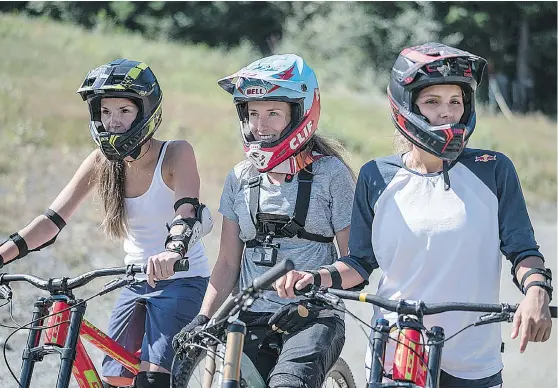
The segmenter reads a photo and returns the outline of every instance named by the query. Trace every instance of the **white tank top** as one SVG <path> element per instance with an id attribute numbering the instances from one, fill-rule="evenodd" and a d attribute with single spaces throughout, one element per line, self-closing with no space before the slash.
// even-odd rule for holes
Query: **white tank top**
<path id="1" fill-rule="evenodd" d="M 164 182 L 162 172 L 162 166 L 167 147 L 170 142 L 163 143 L 156 165 L 151 184 L 147 191 L 142 196 L 131 198 L 125 198 L 125 206 L 128 222 L 128 233 L 123 246 L 126 253 L 125 265 L 138 264 L 146 264 L 149 257 L 165 250 L 164 243 L 168 233 L 166 225 L 171 223 L 175 215 L 173 207 L 175 200 L 175 193 Z M 210 274 L 208 259 L 205 254 L 203 244 L 200 239 L 188 252 L 189 262 L 189 271 L 179 272 L 168 279 L 199 276 L 207 278 Z M 136 279 L 146 279 L 145 275 L 137 274 Z"/>

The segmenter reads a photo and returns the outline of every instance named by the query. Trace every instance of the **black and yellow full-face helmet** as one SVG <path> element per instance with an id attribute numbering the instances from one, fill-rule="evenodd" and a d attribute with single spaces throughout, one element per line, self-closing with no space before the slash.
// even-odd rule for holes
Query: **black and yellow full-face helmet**
<path id="1" fill-rule="evenodd" d="M 124 59 L 118 59 L 91 70 L 87 75 L 81 86 L 77 91 L 84 101 L 88 102 L 91 117 L 90 124 L 90 130 L 94 141 L 109 160 L 122 160 L 127 156 L 134 158 L 138 157 L 142 145 L 152 137 L 162 121 L 162 92 L 154 74 L 145 63 Z M 139 110 L 136 120 L 132 124 L 129 130 L 123 133 L 111 133 L 104 128 L 101 119 L 101 98 L 127 98 L 131 100 L 138 106 Z"/>

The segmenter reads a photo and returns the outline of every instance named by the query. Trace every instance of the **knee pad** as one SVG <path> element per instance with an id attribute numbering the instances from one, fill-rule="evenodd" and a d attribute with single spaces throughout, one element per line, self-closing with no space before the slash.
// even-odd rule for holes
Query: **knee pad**
<path id="1" fill-rule="evenodd" d="M 149 372 L 143 371 L 138 373 L 135 380 L 134 388 L 170 388 L 170 374 L 166 373 L 158 372 Z"/>
<path id="2" fill-rule="evenodd" d="M 280 373 L 278 374 L 272 375 L 269 379 L 268 383 L 268 387 L 273 388 L 312 388 L 305 382 L 301 379 L 299 377 L 287 374 Z"/>

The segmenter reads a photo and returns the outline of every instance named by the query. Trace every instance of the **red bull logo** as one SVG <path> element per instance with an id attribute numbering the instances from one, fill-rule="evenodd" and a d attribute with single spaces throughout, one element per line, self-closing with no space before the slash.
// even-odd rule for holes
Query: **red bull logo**
<path id="1" fill-rule="evenodd" d="M 495 161 L 496 159 L 496 155 L 483 154 L 485 155 L 477 156 L 475 158 L 475 162 L 482 162 Z"/>

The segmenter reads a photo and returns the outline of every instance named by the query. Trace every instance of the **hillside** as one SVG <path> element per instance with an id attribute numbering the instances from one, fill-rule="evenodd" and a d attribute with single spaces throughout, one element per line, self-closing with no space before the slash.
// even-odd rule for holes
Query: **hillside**
<path id="1" fill-rule="evenodd" d="M 216 219 L 222 184 L 227 173 L 243 156 L 239 138 L 236 112 L 229 95 L 218 87 L 216 81 L 255 59 L 247 48 L 229 52 L 198 46 L 187 46 L 166 42 L 148 41 L 138 36 L 116 32 L 85 31 L 73 26 L 0 14 L 0 140 L 3 147 L 0 153 L 0 236 L 6 236 L 21 228 L 35 216 L 44 211 L 94 146 L 89 134 L 87 106 L 75 92 L 89 69 L 119 57 L 141 60 L 149 64 L 157 76 L 164 92 L 164 119 L 157 135 L 161 139 L 184 138 L 194 145 L 202 182 L 202 199 L 211 209 Z M 517 117 L 511 123 L 480 108 L 479 123 L 471 142 L 472 147 L 487 147 L 506 153 L 515 163 L 532 213 L 536 219 L 544 219 L 545 227 L 556 229 L 556 124 L 541 116 Z M 352 156 L 350 162 L 355 170 L 372 158 L 391 153 L 394 129 L 391 123 L 385 96 L 354 94 L 341 84 L 337 85 L 322 84 L 322 115 L 320 121 L 320 132 L 339 139 Z M 107 241 L 97 227 L 101 219 L 97 197 L 84 204 L 60 236 L 55 246 L 9 266 L 11 272 L 32 272 L 39 276 L 73 276 L 95 267 L 122 264 L 121 243 Z M 21 322 L 29 319 L 33 297 L 38 294 L 26 286 L 15 286 L 14 317 Z M 88 314 L 99 327 L 104 328 L 115 293 L 91 302 Z M 217 255 L 220 223 L 219 219 L 212 235 L 204 240 L 212 262 Z M 16 386 L 0 360 L 0 387 Z M 78 295 L 89 296 L 101 286 L 103 282 L 93 282 Z M 8 353 L 11 365 L 19 371 L 20 353 L 13 351 Z M 9 342 L 18 351 L 27 336 L 24 332 Z M 7 310 L 0 310 L 0 323 L 11 322 Z M 40 366 L 38 370 L 47 371 L 55 362 L 49 360 L 47 366 Z M 11 332 L 0 328 L 0 337 L 4 338 Z M 549 250 L 550 260 L 555 260 L 555 252 Z M 505 266 L 505 276 L 510 270 Z"/>

